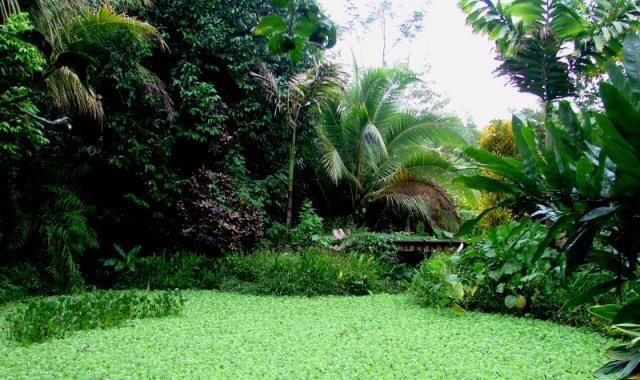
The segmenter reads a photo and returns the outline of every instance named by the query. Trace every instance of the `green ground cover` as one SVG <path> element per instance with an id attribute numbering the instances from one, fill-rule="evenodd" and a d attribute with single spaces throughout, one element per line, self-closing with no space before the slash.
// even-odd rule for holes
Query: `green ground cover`
<path id="1" fill-rule="evenodd" d="M 189 299 L 181 316 L 161 319 L 136 320 L 121 328 L 77 332 L 66 338 L 25 347 L 0 337 L 0 378 L 351 378 L 554 378 L 589 378 L 591 370 L 603 363 L 602 348 L 613 343 L 599 334 L 542 321 L 469 312 L 457 318 L 447 310 L 425 309 L 413 305 L 405 295 L 378 295 L 367 297 L 273 298 L 204 291 L 186 293 Z"/>

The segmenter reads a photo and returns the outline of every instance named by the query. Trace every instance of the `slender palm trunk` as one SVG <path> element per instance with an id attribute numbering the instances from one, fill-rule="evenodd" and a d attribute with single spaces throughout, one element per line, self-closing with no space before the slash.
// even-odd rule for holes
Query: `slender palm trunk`
<path id="1" fill-rule="evenodd" d="M 296 153 L 296 140 L 297 126 L 292 123 L 291 128 L 291 138 L 289 150 L 288 184 L 287 199 L 286 222 L 286 229 L 287 237 L 290 233 L 292 224 L 293 198 L 293 188 L 295 167 Z"/>
<path id="2" fill-rule="evenodd" d="M 544 102 L 543 100 L 544 114 L 544 118 L 543 135 L 545 139 L 545 141 L 547 145 L 551 144 L 551 139 L 550 134 L 547 129 L 547 125 L 551 122 L 552 118 L 553 110 L 553 105 L 552 101 L 546 100 Z"/>

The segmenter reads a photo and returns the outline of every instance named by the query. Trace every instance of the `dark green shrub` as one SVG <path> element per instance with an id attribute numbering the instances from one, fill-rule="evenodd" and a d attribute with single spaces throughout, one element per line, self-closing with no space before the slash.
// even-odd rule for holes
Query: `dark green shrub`
<path id="1" fill-rule="evenodd" d="M 43 279 L 42 273 L 33 265 L 27 262 L 19 264 L 0 268 L 0 304 L 20 299 L 28 296 L 41 295 L 47 292 L 48 284 Z"/>
<path id="2" fill-rule="evenodd" d="M 398 260 L 396 245 L 394 244 L 394 240 L 398 238 L 398 234 L 388 234 L 364 231 L 365 232 L 355 232 L 346 238 L 344 244 L 344 249 L 348 251 L 363 254 L 371 255 L 389 262 L 397 262 Z"/>
<path id="3" fill-rule="evenodd" d="M 26 305 L 18 308 L 6 316 L 6 330 L 9 338 L 24 344 L 39 342 L 58 337 L 63 337 L 74 331 L 121 326 L 125 321 L 140 318 L 163 317 L 180 314 L 185 301 L 181 291 L 149 292 L 99 292 L 68 296 L 59 296 L 33 300 Z"/>
<path id="4" fill-rule="evenodd" d="M 249 256 L 243 256 L 238 254 L 226 257 L 223 264 L 224 282 L 231 280 L 231 286 L 223 284 L 223 289 L 238 288 L 240 281 L 249 284 L 243 290 L 253 293 L 269 295 L 302 295 L 307 296 L 330 295 L 363 295 L 385 290 L 387 283 L 383 278 L 385 270 L 384 265 L 374 258 L 370 256 L 352 254 L 346 255 L 326 251 L 319 249 L 311 248 L 299 253 L 265 251 Z"/>
<path id="5" fill-rule="evenodd" d="M 291 231 L 291 242 L 294 247 L 303 248 L 313 245 L 319 238 L 324 233 L 323 228 L 323 219 L 319 216 L 317 214 L 312 204 L 309 200 L 305 200 L 301 209 L 298 225 Z"/>
<path id="6" fill-rule="evenodd" d="M 273 247 L 273 248 L 285 246 L 287 242 L 286 235 L 286 225 L 282 223 L 276 222 L 272 222 L 269 227 L 265 229 L 264 234 L 264 238 L 261 244 L 262 247 L 269 248 Z"/>
<path id="7" fill-rule="evenodd" d="M 409 283 L 414 272 L 413 268 L 401 262 L 397 252 L 397 248 L 394 241 L 402 238 L 406 238 L 407 233 L 380 233 L 364 231 L 365 232 L 356 232 L 348 236 L 345 240 L 342 246 L 343 251 L 349 252 L 361 255 L 367 255 L 372 256 L 386 264 L 387 271 L 384 276 L 392 281 L 396 281 L 402 289 L 402 283 Z"/>
<path id="8" fill-rule="evenodd" d="M 159 290 L 172 289 L 210 289 L 217 288 L 219 283 L 218 276 L 218 266 L 216 260 L 198 254 L 186 252 L 172 253 L 165 252 L 161 255 L 157 255 L 139 259 L 134 272 L 124 273 L 119 279 L 117 286 L 121 288 L 155 289 Z"/>

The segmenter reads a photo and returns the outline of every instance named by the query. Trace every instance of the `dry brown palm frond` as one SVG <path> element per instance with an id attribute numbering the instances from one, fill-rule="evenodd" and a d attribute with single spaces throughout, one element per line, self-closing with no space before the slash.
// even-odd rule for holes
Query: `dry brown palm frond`
<path id="1" fill-rule="evenodd" d="M 459 225 L 459 219 L 455 205 L 445 190 L 434 184 L 427 184 L 420 182 L 407 182 L 388 189 L 384 197 L 387 201 L 409 213 L 418 213 L 423 217 L 431 224 L 446 230 L 455 230 Z"/>
<path id="2" fill-rule="evenodd" d="M 459 219 L 457 215 L 457 207 L 447 192 L 440 186 L 434 182 L 426 178 L 417 178 L 412 174 L 410 170 L 400 169 L 395 172 L 393 176 L 387 180 L 384 186 L 377 191 L 370 194 L 370 200 L 385 199 L 390 203 L 409 214 L 418 214 L 423 217 L 430 223 L 444 229 L 451 230 L 457 227 L 459 223 Z"/>
<path id="3" fill-rule="evenodd" d="M 275 105 L 275 109 L 276 113 L 280 111 L 282 107 L 282 103 L 280 97 L 280 87 L 277 78 L 273 72 L 269 69 L 265 63 L 260 63 L 257 74 L 256 72 L 251 72 L 251 75 L 258 79 L 262 88 L 266 91 L 267 95 L 267 100 Z"/>
<path id="4" fill-rule="evenodd" d="M 87 87 L 73 71 L 66 67 L 62 67 L 52 72 L 46 82 L 54 106 L 64 111 L 76 110 L 80 113 L 91 117 L 96 120 L 102 120 L 104 116 L 102 105 L 98 95 L 95 94 L 92 89 Z"/>
<path id="5" fill-rule="evenodd" d="M 18 0 L 0 0 L 0 22 L 2 22 L 10 16 L 15 14 L 20 13 L 21 9 Z"/>
<path id="6" fill-rule="evenodd" d="M 164 82 L 156 75 L 145 67 L 138 65 L 138 73 L 143 77 L 145 91 L 150 95 L 161 99 L 163 103 L 163 108 L 167 115 L 167 119 L 170 121 L 174 121 L 175 117 L 174 108 L 174 104 Z"/>

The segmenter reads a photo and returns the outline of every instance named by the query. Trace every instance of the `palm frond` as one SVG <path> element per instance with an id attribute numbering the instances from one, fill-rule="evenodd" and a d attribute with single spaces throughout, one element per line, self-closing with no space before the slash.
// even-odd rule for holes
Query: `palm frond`
<path id="1" fill-rule="evenodd" d="M 390 150 L 401 150 L 425 144 L 430 144 L 434 146 L 444 146 L 462 148 L 469 144 L 462 135 L 463 125 L 459 118 L 451 116 L 443 116 L 431 113 L 421 113 L 408 111 L 394 114 L 384 126 L 384 131 Z"/>
<path id="2" fill-rule="evenodd" d="M 62 34 L 69 23 L 88 14 L 95 13 L 97 6 L 105 7 L 112 9 L 116 12 L 122 12 L 138 10 L 150 7 L 154 4 L 152 0 L 105 0 L 98 2 L 91 0 L 35 0 L 30 10 L 36 23 L 37 29 L 41 32 L 54 44 L 58 44 L 62 39 Z"/>
<path id="3" fill-rule="evenodd" d="M 449 181 L 445 174 L 455 171 L 456 167 L 450 158 L 444 155 L 439 151 L 435 149 L 417 147 L 409 150 L 394 152 L 394 159 L 386 161 L 375 174 L 378 182 L 380 186 L 384 186 L 390 181 L 392 181 L 397 172 L 405 172 L 411 174 L 413 178 L 427 179 L 434 182 Z"/>
<path id="4" fill-rule="evenodd" d="M 354 85 L 348 95 L 351 102 L 359 103 L 365 106 L 370 120 L 374 124 L 380 124 L 390 115 L 397 111 L 398 99 L 407 87 L 418 80 L 417 75 L 405 67 L 397 67 L 395 68 L 381 68 L 369 69 L 362 72 L 359 77 L 355 79 Z"/>
<path id="5" fill-rule="evenodd" d="M 0 22 L 2 22 L 12 15 L 20 13 L 21 9 L 18 0 L 0 0 Z"/>
<path id="6" fill-rule="evenodd" d="M 431 223 L 448 228 L 455 224 L 455 206 L 441 185 L 451 183 L 451 173 L 457 169 L 455 159 L 444 154 L 438 147 L 462 147 L 468 144 L 458 132 L 462 122 L 455 118 L 411 111 L 400 111 L 398 104 L 404 88 L 415 80 L 415 76 L 401 67 L 400 69 L 375 69 L 358 72 L 349 90 L 345 91 L 341 99 L 331 99 L 322 107 L 321 122 L 317 130 L 323 155 L 323 163 L 330 178 L 335 182 L 346 180 L 359 190 L 355 202 L 364 204 L 384 199 L 407 213 L 420 215 Z"/>
<path id="7" fill-rule="evenodd" d="M 66 23 L 62 32 L 62 41 L 66 46 L 80 40 L 88 44 L 94 44 L 102 46 L 109 42 L 118 33 L 125 33 L 125 36 L 133 41 L 143 43 L 156 40 L 163 49 L 167 47 L 158 30 L 148 23 L 115 11 L 107 5 L 103 5 L 97 11 L 93 10 L 88 10 L 80 14 L 71 22 Z"/>
<path id="8" fill-rule="evenodd" d="M 162 99 L 163 107 L 169 121 L 173 121 L 175 119 L 174 104 L 164 82 L 156 75 L 145 67 L 138 65 L 137 68 L 139 74 L 142 78 L 145 90 L 150 95 Z"/>
<path id="9" fill-rule="evenodd" d="M 273 72 L 269 69 L 265 63 L 260 63 L 258 70 L 258 72 L 251 72 L 251 75 L 256 78 L 259 82 L 261 86 L 266 92 L 268 101 L 273 103 L 279 111 L 281 107 L 280 96 L 280 87 L 277 78 Z"/>
<path id="10" fill-rule="evenodd" d="M 86 86 L 78 76 L 78 75 L 68 68 L 63 66 L 51 73 L 46 82 L 54 106 L 62 110 L 67 111 L 74 109 L 97 120 L 102 120 L 104 114 L 101 102 L 98 95 L 95 94 L 92 89 Z"/>
<path id="11" fill-rule="evenodd" d="M 457 216 L 456 207 L 453 201 L 444 189 L 438 185 L 427 180 L 421 180 L 414 178 L 408 171 L 398 171 L 396 174 L 386 185 L 370 195 L 372 199 L 385 199 L 393 205 L 411 214 L 418 214 L 423 217 L 432 224 L 447 230 L 453 230 L 458 226 L 459 220 Z"/>

